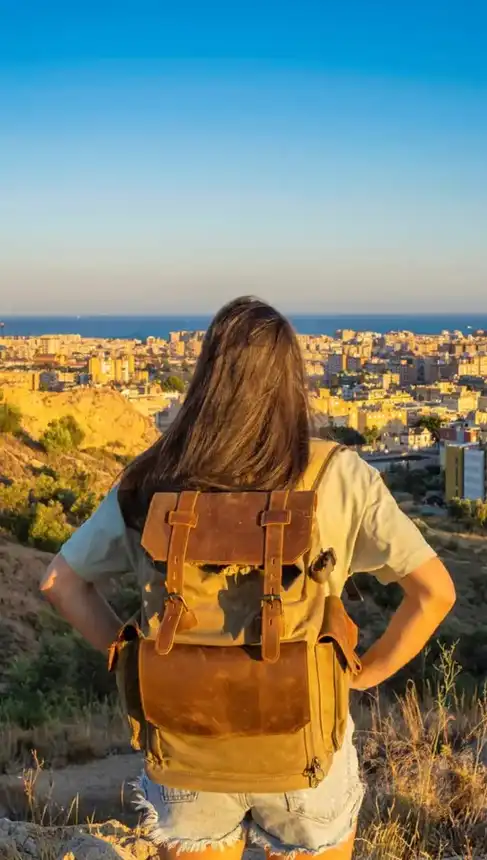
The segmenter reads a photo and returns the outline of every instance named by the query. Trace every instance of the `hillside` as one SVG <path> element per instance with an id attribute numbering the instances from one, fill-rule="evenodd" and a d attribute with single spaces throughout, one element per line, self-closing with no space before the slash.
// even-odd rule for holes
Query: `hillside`
<path id="1" fill-rule="evenodd" d="M 34 485 L 35 479 L 45 473 L 68 474 L 76 471 L 86 473 L 97 487 L 101 493 L 105 493 L 123 468 L 124 459 L 110 452 L 97 449 L 77 451 L 73 451 L 67 454 L 60 454 L 53 458 L 46 454 L 40 446 L 6 435 L 0 434 L 0 482 L 12 482 L 27 481 Z"/>
<path id="2" fill-rule="evenodd" d="M 153 442 L 158 436 L 152 420 L 145 416 L 120 394 L 114 391 L 90 389 L 59 393 L 30 392 L 19 389 L 10 389 L 5 394 L 5 399 L 20 409 L 23 417 L 23 428 L 35 440 L 39 439 L 50 421 L 69 415 L 74 416 L 85 434 L 84 448 L 91 447 L 113 449 L 129 454 L 135 453 Z"/>

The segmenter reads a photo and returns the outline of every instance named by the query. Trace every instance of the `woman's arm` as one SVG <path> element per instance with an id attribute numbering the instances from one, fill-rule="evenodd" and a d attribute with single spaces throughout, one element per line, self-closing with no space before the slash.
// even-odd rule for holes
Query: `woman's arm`
<path id="1" fill-rule="evenodd" d="M 438 557 L 434 557 L 398 581 L 404 591 L 404 597 L 383 635 L 372 645 L 362 658 L 362 672 L 354 680 L 352 685 L 355 690 L 364 690 L 378 685 L 396 673 L 416 656 L 423 648 L 455 603 L 456 597 L 454 584 L 446 568 Z"/>
<path id="2" fill-rule="evenodd" d="M 105 654 L 117 635 L 123 623 L 98 591 L 95 585 L 82 579 L 59 553 L 50 564 L 40 583 L 40 591 L 66 621 L 72 625 L 93 647 Z"/>

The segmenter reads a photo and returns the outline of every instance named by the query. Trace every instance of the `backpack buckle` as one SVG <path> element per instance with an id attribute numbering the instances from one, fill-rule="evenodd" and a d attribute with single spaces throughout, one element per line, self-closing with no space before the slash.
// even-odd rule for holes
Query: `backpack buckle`
<path id="1" fill-rule="evenodd" d="M 280 610 L 282 614 L 282 600 L 280 596 L 273 593 L 263 595 L 261 601 L 263 605 L 268 604 L 273 608 L 274 603 L 278 602 L 280 606 Z"/>
<path id="2" fill-rule="evenodd" d="M 175 592 L 170 592 L 166 597 L 164 601 L 166 605 L 168 602 L 175 603 L 180 603 L 182 606 L 185 612 L 189 611 L 188 606 L 183 596 L 179 593 Z"/>

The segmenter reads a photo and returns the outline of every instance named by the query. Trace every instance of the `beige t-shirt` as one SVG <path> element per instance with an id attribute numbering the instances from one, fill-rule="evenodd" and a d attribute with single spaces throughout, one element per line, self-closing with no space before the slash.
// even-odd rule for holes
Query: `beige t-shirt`
<path id="1" fill-rule="evenodd" d="M 330 580 L 330 592 L 340 597 L 347 576 L 356 572 L 372 573 L 381 583 L 386 584 L 399 580 L 436 555 L 415 524 L 400 508 L 377 470 L 361 458 L 359 454 L 349 448 L 336 453 L 318 489 L 318 516 L 323 547 L 333 546 L 337 559 L 337 564 Z"/>
<path id="2" fill-rule="evenodd" d="M 331 593 L 340 596 L 348 575 L 357 572 L 370 572 L 383 584 L 399 580 L 436 555 L 412 521 L 399 507 L 377 471 L 351 449 L 344 449 L 334 456 L 318 489 L 318 517 L 323 548 L 333 547 L 338 561 L 329 583 Z M 61 553 L 70 566 L 86 581 L 95 582 L 103 578 L 130 572 L 137 573 L 141 582 L 147 581 L 147 556 L 141 548 L 137 533 L 125 527 L 115 488 L 105 498 L 94 513 L 69 539 L 62 548 Z"/>

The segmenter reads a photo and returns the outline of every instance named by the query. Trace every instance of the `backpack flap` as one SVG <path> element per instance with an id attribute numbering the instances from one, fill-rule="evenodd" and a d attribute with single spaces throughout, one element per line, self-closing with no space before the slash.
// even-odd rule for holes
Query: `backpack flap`
<path id="1" fill-rule="evenodd" d="M 185 545 L 185 560 L 190 563 L 199 564 L 230 565 L 235 564 L 263 566 L 265 538 L 263 515 L 269 508 L 271 492 L 236 492 L 202 493 L 186 491 L 180 493 L 158 493 L 153 496 L 142 535 L 141 545 L 155 562 L 168 562 L 171 538 L 178 525 L 187 530 Z M 315 491 L 293 491 L 287 493 L 287 511 L 282 551 L 282 564 L 292 565 L 310 549 L 313 515 L 316 505 Z"/>
<path id="2" fill-rule="evenodd" d="M 141 698 L 146 720 L 153 726 L 175 734 L 211 738 L 274 735 L 298 732 L 310 723 L 306 642 L 294 642 L 283 648 L 278 667 L 260 659 L 259 646 L 237 647 L 220 647 L 177 644 L 166 657 L 157 653 L 154 640 L 144 639 L 140 641 L 139 664 Z M 286 702 L 286 708 L 275 707 L 277 702 Z"/>

